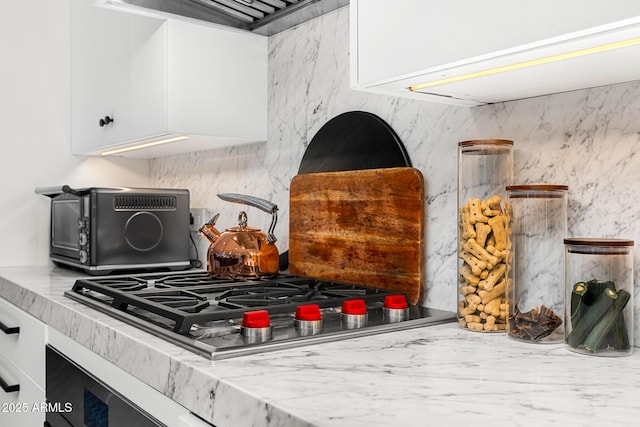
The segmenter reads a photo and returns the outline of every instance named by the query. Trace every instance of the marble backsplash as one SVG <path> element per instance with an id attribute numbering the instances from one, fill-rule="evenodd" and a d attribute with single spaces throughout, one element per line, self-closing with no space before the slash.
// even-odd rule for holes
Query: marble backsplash
<path id="1" fill-rule="evenodd" d="M 426 276 L 425 305 L 455 311 L 457 280 L 456 273 L 457 143 L 464 139 L 503 138 L 514 140 L 516 184 L 543 183 L 569 185 L 568 235 L 579 237 L 614 237 L 632 239 L 640 244 L 640 193 L 636 186 L 640 179 L 640 160 L 636 153 L 640 140 L 640 81 L 472 108 L 458 107 L 354 91 L 349 88 L 349 11 L 346 7 L 272 37 L 269 43 L 269 127 L 268 142 L 156 159 L 151 162 L 151 185 L 190 188 L 192 207 L 205 207 L 222 213 L 219 226 L 234 226 L 239 207 L 220 201 L 215 194 L 222 192 L 239 192 L 270 199 L 280 207 L 279 222 L 275 230 L 281 252 L 288 248 L 288 191 L 307 144 L 325 122 L 344 111 L 359 110 L 371 112 L 386 120 L 402 139 L 414 166 L 424 174 L 426 189 Z M 269 223 L 268 215 L 256 210 L 249 212 L 249 223 L 265 229 Z M 634 252 L 636 293 L 640 284 L 637 248 Z M 636 345 L 640 342 L 636 326 Z"/>

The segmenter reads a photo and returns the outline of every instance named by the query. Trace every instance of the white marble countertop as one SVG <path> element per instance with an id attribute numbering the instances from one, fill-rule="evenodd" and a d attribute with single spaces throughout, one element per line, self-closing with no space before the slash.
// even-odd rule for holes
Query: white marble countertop
<path id="1" fill-rule="evenodd" d="M 460 330 L 453 323 L 330 343 L 212 362 L 66 298 L 62 293 L 71 287 L 77 274 L 53 267 L 0 267 L 0 296 L 69 336 L 218 427 L 269 426 L 368 426 L 430 425 L 516 426 L 541 425 L 583 426 L 588 425 L 635 425 L 640 419 L 640 403 L 636 395 L 640 382 L 640 354 L 637 350 L 632 356 L 615 358 L 592 357 L 571 353 L 561 345 L 534 345 L 515 342 L 500 334 L 487 335 Z"/>

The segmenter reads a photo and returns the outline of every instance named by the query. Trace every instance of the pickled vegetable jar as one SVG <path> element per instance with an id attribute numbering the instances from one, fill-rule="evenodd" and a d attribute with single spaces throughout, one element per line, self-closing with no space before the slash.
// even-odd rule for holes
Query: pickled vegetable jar
<path id="1" fill-rule="evenodd" d="M 634 319 L 633 286 L 634 279 L 633 266 L 633 240 L 615 239 L 569 238 L 564 239 L 566 257 L 565 306 L 565 342 L 568 349 L 580 353 L 601 356 L 629 356 L 633 350 Z"/>
<path id="2" fill-rule="evenodd" d="M 506 194 L 506 186 L 513 183 L 513 141 L 498 139 L 481 140 L 463 141 L 458 144 L 458 276 L 459 285 L 457 318 L 459 326 L 464 329 L 482 332 L 502 332 L 506 331 L 507 317 L 506 293 L 511 255 L 509 236 L 510 219 L 505 208 Z"/>
<path id="3" fill-rule="evenodd" d="M 508 196 L 508 208 L 512 217 L 511 239 L 513 246 L 513 258 L 511 272 L 512 285 L 507 291 L 507 299 L 509 312 L 508 323 L 508 336 L 519 341 L 535 343 L 562 343 L 564 339 L 564 305 L 565 273 L 563 240 L 567 232 L 567 185 L 536 184 L 507 186 Z"/>

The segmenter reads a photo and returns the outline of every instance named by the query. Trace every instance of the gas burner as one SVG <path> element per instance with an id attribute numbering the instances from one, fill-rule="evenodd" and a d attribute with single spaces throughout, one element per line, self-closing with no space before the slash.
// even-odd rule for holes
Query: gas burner
<path id="1" fill-rule="evenodd" d="M 408 314 L 389 322 L 388 301 L 400 299 L 406 301 L 404 294 L 379 288 L 285 274 L 272 278 L 229 278 L 211 277 L 205 271 L 104 277 L 90 277 L 77 280 L 71 290 L 64 292 L 66 296 L 95 308 L 212 359 L 224 358 L 271 349 L 296 346 L 314 342 L 328 341 L 455 320 L 455 314 L 414 305 L 402 310 Z M 359 322 L 356 327 L 345 324 L 347 317 L 342 315 L 343 307 L 356 305 L 367 311 L 366 321 Z M 314 313 L 313 333 L 309 333 L 309 324 L 299 320 L 310 322 L 300 313 L 308 313 L 310 308 Z M 251 324 L 258 324 L 260 332 L 253 331 Z"/>
<path id="2" fill-rule="evenodd" d="M 311 301 L 316 293 L 315 289 L 310 289 L 306 290 L 296 286 L 255 286 L 247 285 L 244 287 L 237 287 L 224 291 L 221 295 L 216 298 L 219 302 L 219 306 L 230 308 L 254 307 L 273 306 L 287 304 L 293 304 Z"/>

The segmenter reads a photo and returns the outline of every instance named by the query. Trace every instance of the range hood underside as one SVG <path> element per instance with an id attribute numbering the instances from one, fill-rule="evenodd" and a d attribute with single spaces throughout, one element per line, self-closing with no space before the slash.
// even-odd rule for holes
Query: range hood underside
<path id="1" fill-rule="evenodd" d="M 267 36 L 275 34 L 349 4 L 349 0 L 106 0 L 103 4 L 107 7 L 136 11 L 140 13 L 170 15 L 226 26 Z"/>

